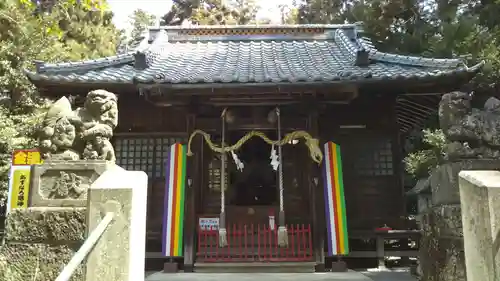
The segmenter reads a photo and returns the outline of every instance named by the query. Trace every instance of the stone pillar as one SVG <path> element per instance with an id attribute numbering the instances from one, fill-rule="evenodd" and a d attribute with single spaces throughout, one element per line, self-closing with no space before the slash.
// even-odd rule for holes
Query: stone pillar
<path id="1" fill-rule="evenodd" d="M 496 281 L 500 281 L 500 257 L 499 253 L 500 237 L 500 171 L 462 171 L 460 174 L 460 189 L 463 229 L 466 267 L 467 271 L 467 280 Z"/>
<path id="2" fill-rule="evenodd" d="M 88 192 L 87 217 L 87 234 L 96 228 L 107 212 L 113 212 L 115 215 L 113 220 L 88 256 L 86 267 L 86 280 L 93 281 L 144 281 L 146 229 L 147 195 L 147 186 L 148 178 L 146 173 L 142 172 L 113 169 L 105 172 L 93 183 Z"/>
<path id="3" fill-rule="evenodd" d="M 421 220 L 422 236 L 420 246 L 419 260 L 422 273 L 422 281 L 466 281 L 465 261 L 463 241 L 462 218 L 460 204 L 459 179 L 458 173 L 463 170 L 491 170 L 500 169 L 500 160 L 474 159 L 442 164 L 433 171 L 429 179 L 430 190 L 431 192 L 430 205 L 421 215 Z"/>

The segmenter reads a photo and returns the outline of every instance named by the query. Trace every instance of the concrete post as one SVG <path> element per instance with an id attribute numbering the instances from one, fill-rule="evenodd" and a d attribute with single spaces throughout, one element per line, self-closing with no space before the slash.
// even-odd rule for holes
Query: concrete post
<path id="1" fill-rule="evenodd" d="M 87 217 L 87 235 L 95 228 L 108 212 L 114 212 L 113 220 L 88 256 L 86 267 L 86 281 L 144 281 L 146 227 L 147 185 L 148 178 L 145 172 L 129 171 L 118 169 L 113 169 L 103 173 L 91 186 L 88 194 Z"/>
<path id="2" fill-rule="evenodd" d="M 500 258 L 499 254 L 500 240 L 500 171 L 461 171 L 459 174 L 459 182 L 464 240 L 465 260 L 466 264 L 467 280 L 474 281 L 500 281 Z"/>

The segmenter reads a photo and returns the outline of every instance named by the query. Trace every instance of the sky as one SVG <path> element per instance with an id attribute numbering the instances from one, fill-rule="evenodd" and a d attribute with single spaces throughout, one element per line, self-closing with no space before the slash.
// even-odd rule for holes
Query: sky
<path id="1" fill-rule="evenodd" d="M 132 14 L 134 10 L 139 9 L 145 10 L 145 11 L 158 17 L 163 15 L 170 9 L 171 1 L 167 0 L 107 0 L 109 5 L 114 14 L 114 22 L 117 27 L 126 29 L 128 26 L 128 17 Z M 291 5 L 292 0 L 256 0 L 257 4 L 261 7 L 261 10 L 257 16 L 260 18 L 268 18 L 272 20 L 279 20 L 279 14 L 278 5 L 283 4 Z"/>

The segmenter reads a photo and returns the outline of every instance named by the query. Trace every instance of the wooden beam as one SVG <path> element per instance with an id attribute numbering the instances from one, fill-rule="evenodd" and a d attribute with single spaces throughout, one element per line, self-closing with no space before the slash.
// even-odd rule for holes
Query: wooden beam
<path id="1" fill-rule="evenodd" d="M 422 112 L 429 113 L 435 112 L 437 108 L 437 104 L 435 108 L 432 108 L 428 106 L 423 105 L 417 102 L 407 99 L 406 100 L 405 98 L 404 103 L 409 103 L 407 104 L 413 105 L 412 109 L 417 109 Z M 403 103 L 403 101 L 400 102 Z"/>
<path id="2" fill-rule="evenodd" d="M 408 250 L 400 251 L 394 250 L 396 251 L 384 251 L 385 258 L 386 257 L 418 257 L 418 250 Z M 378 253 L 374 250 L 370 251 L 368 250 L 366 251 L 350 251 L 348 255 L 346 256 L 349 258 L 376 258 Z M 161 252 L 146 252 L 146 259 L 163 259 L 165 258 L 162 254 Z M 328 253 L 324 253 L 325 256 Z"/>
<path id="3" fill-rule="evenodd" d="M 235 118 L 234 123 L 227 124 L 227 130 L 276 130 L 276 124 L 273 124 L 268 121 L 267 118 Z M 283 117 L 282 120 L 282 128 L 284 131 L 289 130 L 300 130 L 306 128 L 307 124 L 307 119 L 298 117 Z M 214 127 L 217 131 L 220 126 L 220 118 L 201 118 L 197 120 L 196 129 L 207 130 L 214 129 Z"/>
<path id="4" fill-rule="evenodd" d="M 399 102 L 397 106 L 395 107 L 399 110 L 397 111 L 405 112 L 409 112 L 407 113 L 418 115 L 423 117 L 427 117 L 434 113 L 437 110 L 431 111 L 427 110 L 423 110 L 421 109 L 408 104 L 404 104 L 403 102 Z"/>

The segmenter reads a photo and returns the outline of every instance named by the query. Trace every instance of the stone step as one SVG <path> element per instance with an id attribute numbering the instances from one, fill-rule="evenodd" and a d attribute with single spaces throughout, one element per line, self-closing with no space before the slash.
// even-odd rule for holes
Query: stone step
<path id="1" fill-rule="evenodd" d="M 197 262 L 195 265 L 195 272 L 206 273 L 310 273 L 315 272 L 315 262 L 215 262 L 211 263 L 207 262 Z"/>
<path id="2" fill-rule="evenodd" d="M 397 278 L 400 276 L 389 277 L 389 279 L 372 279 L 358 272 L 351 271 L 347 272 L 335 272 L 313 273 L 172 273 L 157 272 L 147 276 L 145 280 L 148 281 L 235 281 L 233 280 L 242 281 L 323 281 L 371 281 L 375 280 L 394 281 L 417 281 L 413 279 L 405 279 Z"/>

